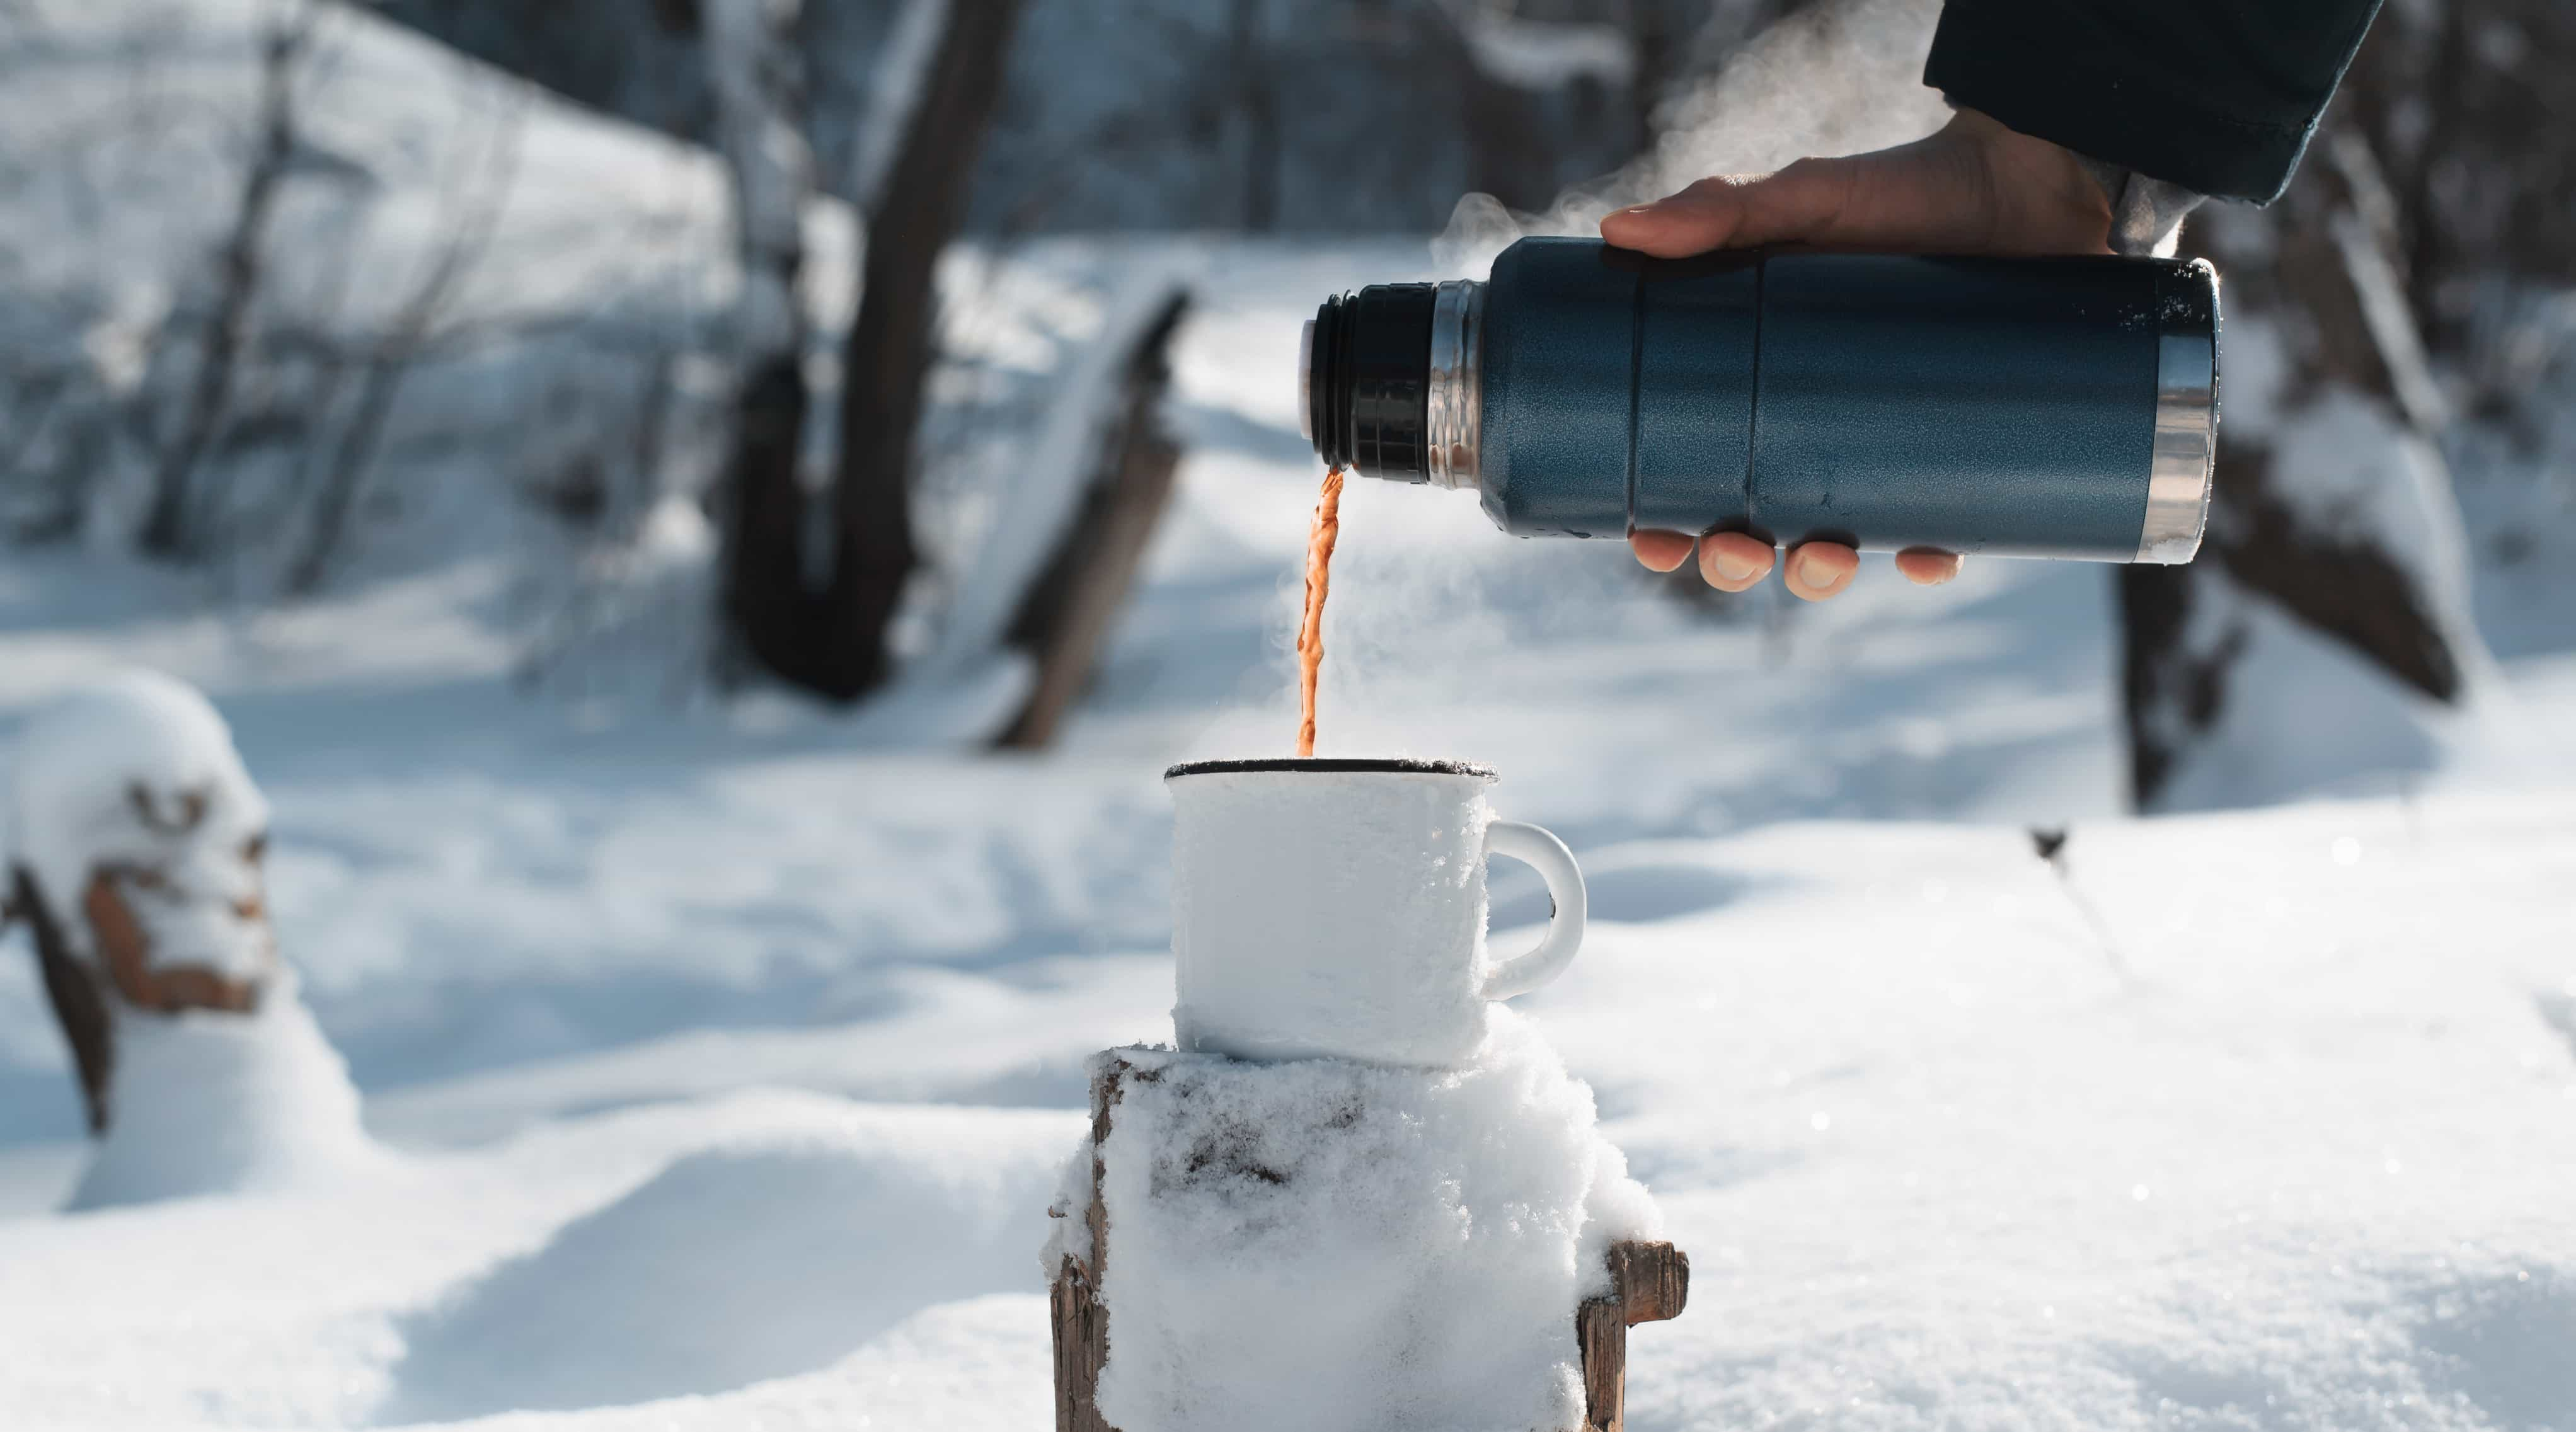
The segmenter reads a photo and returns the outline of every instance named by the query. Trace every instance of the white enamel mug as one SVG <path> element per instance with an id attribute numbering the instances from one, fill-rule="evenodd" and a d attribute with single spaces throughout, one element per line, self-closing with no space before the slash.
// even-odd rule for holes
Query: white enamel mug
<path id="1" fill-rule="evenodd" d="M 1537 826 L 1495 819 L 1485 797 L 1495 772 L 1473 765 L 1408 760 L 1272 759 L 1191 763 L 1172 767 L 1164 777 L 1175 804 L 1174 936 L 1178 999 L 1173 1015 L 1180 1048 L 1266 1060 L 1333 1056 L 1396 1065 L 1453 1066 L 1467 1061 L 1482 1042 L 1491 1004 L 1537 988 L 1562 974 L 1579 948 L 1587 913 L 1583 877 L 1564 842 Z M 1554 917 L 1536 949 L 1496 964 L 1486 950 L 1488 855 L 1503 854 L 1537 869 L 1555 901 Z"/>

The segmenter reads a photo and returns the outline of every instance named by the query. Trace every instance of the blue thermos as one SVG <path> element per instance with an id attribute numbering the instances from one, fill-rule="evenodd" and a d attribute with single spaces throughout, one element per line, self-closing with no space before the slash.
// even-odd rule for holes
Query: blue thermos
<path id="1" fill-rule="evenodd" d="M 1657 261 L 1586 239 L 1528 238 L 1500 254 L 1487 281 L 1371 286 L 1327 299 L 1307 329 L 1302 375 L 1306 433 L 1324 460 L 1376 478 L 1475 490 L 1496 525 L 1515 535 L 1622 536 L 1632 530 L 1745 531 L 1783 545 L 1823 538 L 1874 551 L 1929 547 L 1966 553 L 2167 564 L 2191 560 L 2205 524 L 2216 433 L 2217 276 L 2207 263 L 2111 257 L 2005 258 L 1754 252 Z"/>

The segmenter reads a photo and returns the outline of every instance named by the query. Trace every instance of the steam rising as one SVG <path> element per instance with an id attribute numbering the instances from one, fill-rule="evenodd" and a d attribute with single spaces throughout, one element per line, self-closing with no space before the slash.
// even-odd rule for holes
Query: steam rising
<path id="1" fill-rule="evenodd" d="M 1716 72 L 1669 97 L 1656 111 L 1661 134 L 1653 150 L 1616 174 L 1562 194 L 1544 215 L 1513 215 L 1489 194 L 1463 197 L 1434 249 L 1435 264 L 1451 276 L 1481 277 L 1502 249 L 1524 235 L 1594 235 L 1601 216 L 1618 207 L 1662 197 L 1708 175 L 1766 173 L 1801 157 L 1860 153 L 1910 141 L 1939 128 L 1949 113 L 1939 94 L 1921 84 L 1921 71 L 1939 10 L 1938 0 L 1827 0 L 1782 19 L 1733 52 Z"/>
<path id="2" fill-rule="evenodd" d="M 1601 650 L 1633 649 L 1642 625 L 1670 624 L 1679 636 L 1693 621 L 1681 604 L 1643 607 L 1617 599 L 1642 579 L 1616 533 L 1591 542 L 1503 540 L 1473 502 L 1457 494 L 1362 480 L 1351 484 L 1329 608 L 1318 714 L 1318 754 L 1474 757 L 1526 772 L 1564 758 L 1558 742 L 1504 751 L 1454 720 L 1460 696 L 1512 706 L 1529 718 L 1565 706 L 1564 743 L 1598 739 L 1565 696 L 1570 682 L 1596 693 L 1635 674 L 1609 658 L 1601 671 L 1551 671 L 1538 681 L 1507 655 L 1537 640 L 1596 637 Z M 1769 28 L 1735 50 L 1718 71 L 1673 95 L 1659 112 L 1665 131 L 1653 151 L 1615 175 L 1564 194 L 1542 215 L 1514 215 L 1489 195 L 1467 195 L 1431 251 L 1436 276 L 1482 277 L 1499 251 L 1526 234 L 1592 235 L 1610 209 L 1664 195 L 1708 174 L 1766 172 L 1805 155 L 1861 152 L 1917 139 L 1945 122 L 1948 107 L 1919 77 L 1938 9 L 1936 0 L 1825 0 Z M 1294 635 L 1302 574 L 1283 571 L 1275 645 L 1283 656 L 1281 697 L 1221 722 L 1201 739 L 1204 755 L 1287 752 L 1296 729 Z M 1376 273 L 1362 281 L 1398 281 L 1435 275 Z M 1515 726 L 1540 731 L 1552 723 L 1525 719 Z"/>

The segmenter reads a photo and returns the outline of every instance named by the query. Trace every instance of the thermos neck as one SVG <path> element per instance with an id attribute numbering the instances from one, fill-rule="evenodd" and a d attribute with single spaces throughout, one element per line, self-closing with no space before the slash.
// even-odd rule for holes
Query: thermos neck
<path id="1" fill-rule="evenodd" d="M 1376 285 L 1328 298 L 1305 328 L 1300 359 L 1302 430 L 1324 462 L 1376 478 L 1466 489 L 1476 488 L 1481 392 L 1479 369 L 1486 284 L 1463 281 L 1434 284 Z"/>

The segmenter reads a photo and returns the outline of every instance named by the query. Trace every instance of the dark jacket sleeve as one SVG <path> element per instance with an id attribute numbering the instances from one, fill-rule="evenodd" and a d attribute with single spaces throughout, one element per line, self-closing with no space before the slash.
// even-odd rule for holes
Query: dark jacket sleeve
<path id="1" fill-rule="evenodd" d="M 2280 194 L 2381 0 L 1946 0 L 1924 76 L 1956 105 L 1981 110 L 2008 126 L 2101 161 L 2206 194 L 2268 202 Z"/>

